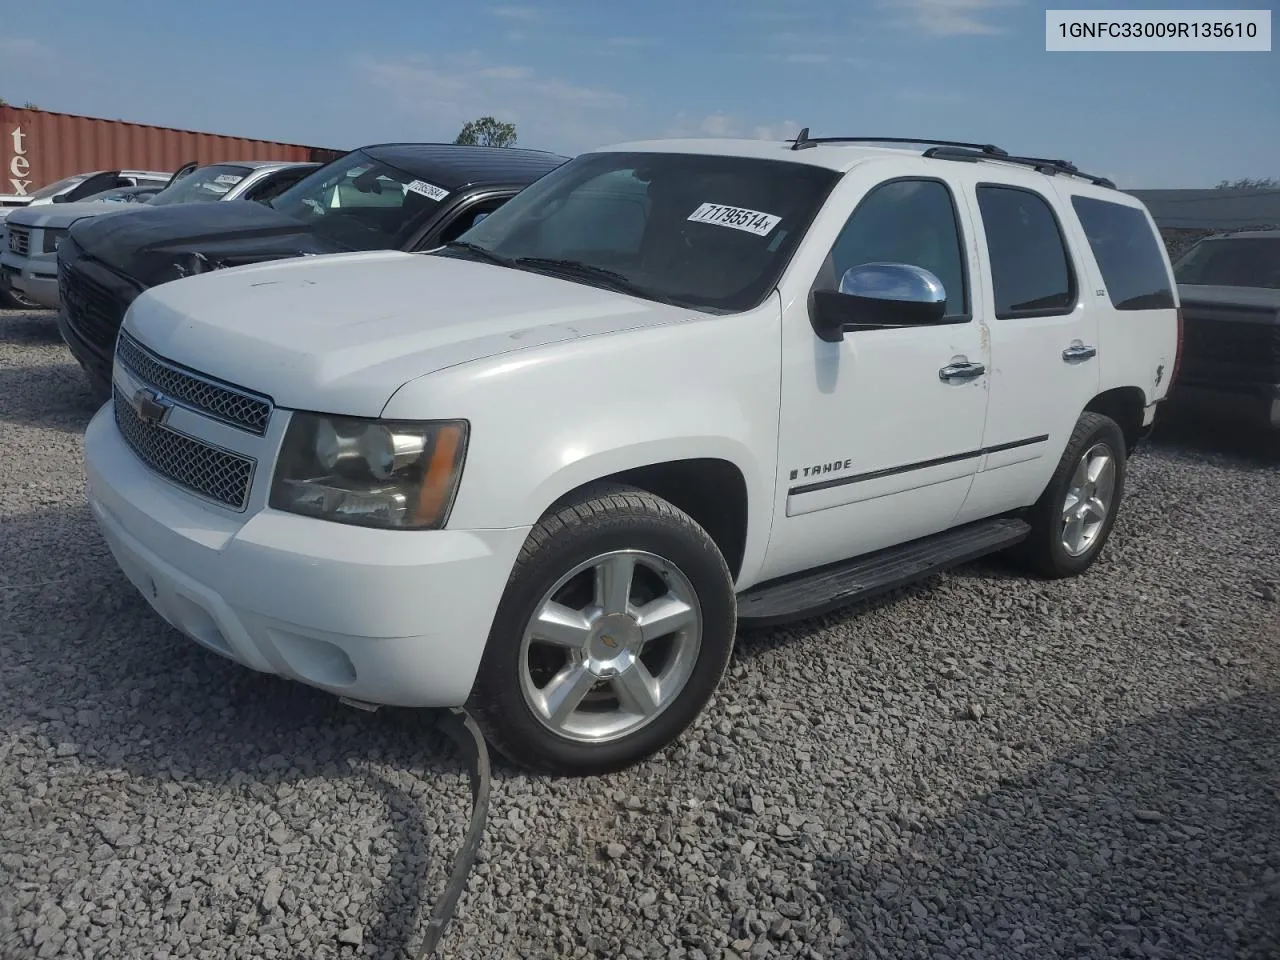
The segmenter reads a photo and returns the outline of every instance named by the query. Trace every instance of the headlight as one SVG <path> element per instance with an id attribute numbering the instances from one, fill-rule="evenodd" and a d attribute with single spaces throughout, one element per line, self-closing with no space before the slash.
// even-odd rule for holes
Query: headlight
<path id="1" fill-rule="evenodd" d="M 48 253 L 55 252 L 63 238 L 67 235 L 69 229 L 63 228 L 46 228 L 44 231 L 43 248 L 43 252 Z"/>
<path id="2" fill-rule="evenodd" d="M 275 509 L 369 527 L 404 529 L 437 529 L 446 525 L 465 459 L 469 425 L 464 421 L 405 422 L 372 420 L 297 412 L 293 413 L 274 471 L 269 503 Z"/>

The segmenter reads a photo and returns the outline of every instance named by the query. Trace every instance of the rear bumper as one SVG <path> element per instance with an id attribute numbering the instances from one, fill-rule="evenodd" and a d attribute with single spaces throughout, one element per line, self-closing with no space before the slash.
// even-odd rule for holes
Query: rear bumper
<path id="1" fill-rule="evenodd" d="M 1166 403 L 1170 413 L 1176 415 L 1183 414 L 1199 418 L 1228 422 L 1238 426 L 1276 430 L 1280 430 L 1280 384 L 1225 385 L 1193 382 L 1175 385 Z"/>

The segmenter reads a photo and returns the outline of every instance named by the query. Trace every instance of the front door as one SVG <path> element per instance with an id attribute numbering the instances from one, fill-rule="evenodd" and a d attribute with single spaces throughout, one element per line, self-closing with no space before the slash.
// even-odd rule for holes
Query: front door
<path id="1" fill-rule="evenodd" d="M 836 290 L 845 269 L 864 263 L 895 262 L 926 268 L 942 281 L 947 299 L 946 317 L 934 324 L 846 332 L 842 342 L 825 342 L 813 332 L 807 297 L 784 298 L 780 438 L 774 521 L 762 579 L 773 578 L 944 530 L 953 524 L 969 490 L 979 456 L 987 407 L 987 341 L 981 320 L 975 319 L 968 251 L 973 250 L 967 212 L 946 181 L 925 175 L 877 181 L 854 171 L 830 199 L 852 209 L 814 275 L 814 289 Z"/>

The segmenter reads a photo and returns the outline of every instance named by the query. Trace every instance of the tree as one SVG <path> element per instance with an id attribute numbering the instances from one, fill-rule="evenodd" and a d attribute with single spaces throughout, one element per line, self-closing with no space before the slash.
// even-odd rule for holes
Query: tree
<path id="1" fill-rule="evenodd" d="M 1263 178 L 1243 178 L 1232 181 L 1222 180 L 1215 189 L 1224 190 L 1251 190 L 1280 189 L 1280 178 L 1271 177 Z"/>
<path id="2" fill-rule="evenodd" d="M 515 124 L 496 120 L 493 116 L 486 116 L 476 120 L 467 122 L 462 128 L 455 140 L 455 144 L 506 147 L 514 146 L 517 139 Z"/>

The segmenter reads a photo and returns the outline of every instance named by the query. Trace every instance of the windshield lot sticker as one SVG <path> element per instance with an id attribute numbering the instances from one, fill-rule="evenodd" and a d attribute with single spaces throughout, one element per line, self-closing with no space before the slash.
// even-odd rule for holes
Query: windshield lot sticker
<path id="1" fill-rule="evenodd" d="M 214 177 L 214 183 L 221 184 L 234 185 L 244 178 L 242 176 L 227 174 L 222 174 Z"/>
<path id="2" fill-rule="evenodd" d="M 449 191 L 435 185 L 419 180 L 415 180 L 405 185 L 406 189 L 435 201 L 441 200 L 448 195 Z"/>
<path id="3" fill-rule="evenodd" d="M 778 216 L 748 209 L 711 203 L 703 203 L 688 217 L 688 221 L 717 225 L 745 231 L 761 236 L 767 236 L 782 219 Z"/>

